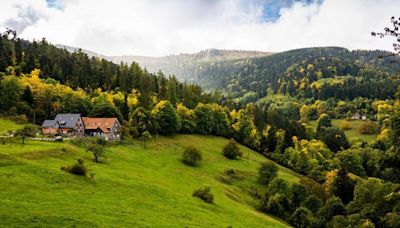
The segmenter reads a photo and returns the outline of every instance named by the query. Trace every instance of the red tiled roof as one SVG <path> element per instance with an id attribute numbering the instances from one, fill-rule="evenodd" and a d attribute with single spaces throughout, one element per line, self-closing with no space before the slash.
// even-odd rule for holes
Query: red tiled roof
<path id="1" fill-rule="evenodd" d="M 96 118 L 88 117 L 84 117 L 82 118 L 85 128 L 85 129 L 89 129 L 93 130 L 99 128 L 105 133 L 108 133 L 117 120 L 118 119 L 114 117 L 112 118 Z"/>

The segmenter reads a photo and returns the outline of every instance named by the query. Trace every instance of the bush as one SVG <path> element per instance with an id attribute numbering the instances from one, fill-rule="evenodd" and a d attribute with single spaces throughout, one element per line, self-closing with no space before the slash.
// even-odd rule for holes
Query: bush
<path id="1" fill-rule="evenodd" d="M 78 159 L 76 163 L 71 166 L 63 167 L 61 167 L 61 169 L 72 174 L 77 175 L 86 176 L 87 170 L 86 166 L 84 164 L 83 160 L 79 159 Z"/>
<path id="2" fill-rule="evenodd" d="M 99 162 L 100 157 L 103 157 L 104 155 L 104 146 L 101 144 L 96 144 L 98 143 L 94 144 L 93 144 L 88 147 L 87 151 L 91 152 L 92 153 L 94 157 L 94 161 L 97 162 Z"/>
<path id="3" fill-rule="evenodd" d="M 304 207 L 300 207 L 295 210 L 291 217 L 291 224 L 295 227 L 301 228 L 305 228 L 312 227 L 314 219 L 311 211 Z"/>
<path id="4" fill-rule="evenodd" d="M 304 202 L 308 194 L 308 193 L 305 187 L 299 184 L 293 184 L 290 188 L 290 197 L 291 207 L 293 210 L 301 205 L 302 202 Z"/>
<path id="5" fill-rule="evenodd" d="M 288 211 L 290 202 L 289 201 L 287 197 L 281 194 L 275 194 L 266 201 L 264 200 L 263 202 L 267 204 L 260 207 L 266 212 L 277 216 L 283 218 L 286 216 Z"/>
<path id="6" fill-rule="evenodd" d="M 332 127 L 331 119 L 329 115 L 325 113 L 323 113 L 323 115 L 322 113 L 318 119 L 317 124 L 318 122 L 317 128 L 317 132 L 318 132 L 324 127 Z"/>
<path id="7" fill-rule="evenodd" d="M 233 139 L 232 139 L 224 146 L 223 150 L 223 154 L 226 158 L 231 159 L 237 159 L 237 157 L 243 156 L 238 146 L 237 142 Z"/>
<path id="8" fill-rule="evenodd" d="M 287 181 L 281 178 L 276 178 L 270 182 L 267 189 L 268 194 L 270 195 L 279 194 L 277 193 L 284 195 L 284 196 L 288 196 L 289 194 L 289 185 Z"/>
<path id="9" fill-rule="evenodd" d="M 183 154 L 182 161 L 185 164 L 191 166 L 195 166 L 199 163 L 198 162 L 202 160 L 201 152 L 196 148 L 191 146 L 186 148 Z"/>
<path id="10" fill-rule="evenodd" d="M 368 121 L 364 123 L 360 126 L 359 131 L 362 134 L 373 134 L 377 132 L 377 126 L 374 122 L 370 121 Z"/>
<path id="11" fill-rule="evenodd" d="M 313 194 L 306 198 L 303 204 L 303 206 L 310 210 L 311 212 L 315 213 L 321 208 L 322 204 L 322 200 L 318 198 L 318 197 Z"/>
<path id="12" fill-rule="evenodd" d="M 351 127 L 351 123 L 349 121 L 343 120 L 340 125 L 340 130 L 341 128 L 344 132 L 345 131 L 353 129 Z"/>
<path id="13" fill-rule="evenodd" d="M 259 177 L 258 179 L 260 183 L 267 185 L 275 178 L 277 177 L 278 168 L 276 164 L 272 162 L 266 162 L 261 165 L 261 166 L 258 173 L 259 173 Z"/>
<path id="14" fill-rule="evenodd" d="M 198 189 L 193 192 L 192 196 L 197 197 L 201 199 L 205 202 L 208 203 L 214 203 L 214 197 L 211 191 L 210 187 L 206 186 L 207 187 L 202 187 Z"/>
<path id="15" fill-rule="evenodd" d="M 321 140 L 327 145 L 330 150 L 336 153 L 337 152 L 341 150 L 348 149 L 350 146 L 349 142 L 346 136 L 342 130 L 338 128 L 333 127 L 330 127 L 326 128 L 322 128 L 322 130 L 317 133 L 317 138 Z"/>

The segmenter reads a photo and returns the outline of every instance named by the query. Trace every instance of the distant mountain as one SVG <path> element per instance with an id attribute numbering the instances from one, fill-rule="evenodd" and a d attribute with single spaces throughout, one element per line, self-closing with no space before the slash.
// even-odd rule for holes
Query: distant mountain
<path id="1" fill-rule="evenodd" d="M 151 72 L 156 72 L 160 70 L 165 74 L 168 75 L 172 74 L 182 81 L 199 82 L 199 79 L 201 71 L 199 68 L 204 65 L 212 65 L 219 62 L 236 61 L 269 56 L 273 54 L 272 52 L 249 51 L 241 50 L 230 50 L 208 49 L 192 54 L 183 54 L 158 57 L 152 57 L 128 55 L 118 56 L 108 56 L 99 54 L 95 52 L 65 45 L 56 45 L 57 47 L 65 49 L 68 51 L 73 52 L 79 50 L 85 53 L 90 57 L 96 57 L 103 58 L 118 64 L 122 62 L 127 63 L 137 62 Z"/>
<path id="2" fill-rule="evenodd" d="M 342 99 L 348 98 L 352 99 L 358 96 L 385 99 L 393 96 L 400 82 L 397 75 L 400 70 L 400 64 L 393 64 L 393 59 L 379 58 L 389 53 L 384 51 L 350 50 L 339 47 L 318 47 L 314 48 L 304 48 L 277 53 L 248 51 L 208 49 L 194 54 L 184 54 L 161 57 L 127 56 L 104 56 L 90 51 L 82 50 L 90 56 L 101 57 L 116 63 L 125 62 L 130 63 L 134 61 L 147 68 L 148 71 L 153 72 L 160 70 L 165 74 L 174 74 L 179 80 L 198 84 L 207 90 L 219 89 L 236 97 L 246 96 L 256 100 L 267 95 L 267 91 L 271 90 L 275 93 L 288 94 L 295 96 L 318 99 L 326 99 L 330 97 L 336 97 Z M 64 46 L 68 51 L 76 51 L 76 48 Z M 400 57 L 396 57 L 398 62 Z"/>
<path id="3" fill-rule="evenodd" d="M 96 57 L 103 58 L 108 60 L 108 57 L 104 55 L 102 55 L 92 51 L 80 48 L 69 46 L 68 45 L 56 44 L 55 46 L 58 48 L 65 49 L 70 52 L 74 52 L 80 50 L 84 53 L 85 53 L 90 57 Z"/>
<path id="4" fill-rule="evenodd" d="M 156 71 L 160 69 L 160 65 L 163 66 L 164 64 L 171 65 L 183 63 L 193 63 L 206 62 L 225 61 L 230 60 L 243 59 L 267 56 L 273 54 L 270 52 L 251 51 L 237 50 L 229 50 L 211 49 L 207 49 L 197 53 L 191 54 L 183 54 L 160 57 L 131 56 L 107 56 L 108 59 L 118 63 L 123 62 L 131 63 L 132 62 L 137 62 L 146 65 L 150 71 Z"/>

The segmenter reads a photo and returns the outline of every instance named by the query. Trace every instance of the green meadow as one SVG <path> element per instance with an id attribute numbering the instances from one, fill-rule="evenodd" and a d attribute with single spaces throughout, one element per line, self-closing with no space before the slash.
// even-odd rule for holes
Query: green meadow
<path id="1" fill-rule="evenodd" d="M 349 130 L 344 131 L 348 139 L 351 140 L 361 139 L 363 141 L 367 142 L 371 142 L 376 140 L 377 134 L 360 134 L 359 129 L 364 122 L 365 124 L 365 121 L 361 120 L 349 120 L 348 122 L 350 123 L 351 129 Z M 343 119 L 333 119 L 332 122 L 332 126 L 340 128 L 340 123 L 341 125 L 342 121 L 347 121 Z M 314 127 L 316 128 L 317 126 L 317 121 L 310 121 L 309 124 Z"/>
<path id="2" fill-rule="evenodd" d="M 144 150 L 141 141 L 134 141 L 130 143 L 110 146 L 106 150 L 106 156 L 101 163 L 95 163 L 90 153 L 69 142 L 46 142 L 27 140 L 25 146 L 17 139 L 8 140 L 0 144 L 0 226 L 10 227 L 41 226 L 118 227 L 280 227 L 288 227 L 283 221 L 257 211 L 257 201 L 253 196 L 255 192 L 261 193 L 266 188 L 257 183 L 257 171 L 260 164 L 268 159 L 241 145 L 243 156 L 240 160 L 228 160 L 221 154 L 222 148 L 229 140 L 220 137 L 192 135 L 177 135 L 170 137 L 161 137 L 157 140 L 153 139 Z M 188 167 L 180 161 L 184 148 L 190 144 L 201 150 L 203 159 L 198 167 Z M 88 177 L 78 176 L 62 171 L 61 167 L 73 164 L 78 158 L 83 159 L 89 170 Z M 192 196 L 193 190 L 203 186 L 210 186 L 215 198 L 215 204 L 208 204 Z M 298 182 L 300 175 L 279 165 L 279 176 L 293 183 Z M 235 169 L 238 174 L 235 178 L 224 174 L 227 169 Z"/>
<path id="3" fill-rule="evenodd" d="M 20 124 L 18 124 L 10 120 L 6 119 L 1 119 L 0 117 L 0 135 L 4 135 L 8 133 L 8 131 L 15 131 L 19 129 L 23 128 L 24 125 Z"/>

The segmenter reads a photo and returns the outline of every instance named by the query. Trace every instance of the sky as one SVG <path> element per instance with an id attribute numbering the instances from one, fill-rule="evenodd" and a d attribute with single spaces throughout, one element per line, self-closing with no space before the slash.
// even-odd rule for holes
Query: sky
<path id="1" fill-rule="evenodd" d="M 110 1 L 88 0 L 0 0 L 0 33 L 7 28 L 16 30 L 20 38 L 32 40 L 45 38 L 52 43 L 82 48 L 106 55 L 129 55 L 160 56 L 184 53 L 193 53 L 210 48 L 277 52 L 306 47 L 327 46 L 339 46 L 351 49 L 375 49 L 392 50 L 393 38 L 380 39 L 369 35 L 373 31 L 382 31 L 384 27 L 389 25 L 391 16 L 400 17 L 400 0 L 203 0 L 116 0 Z"/>

